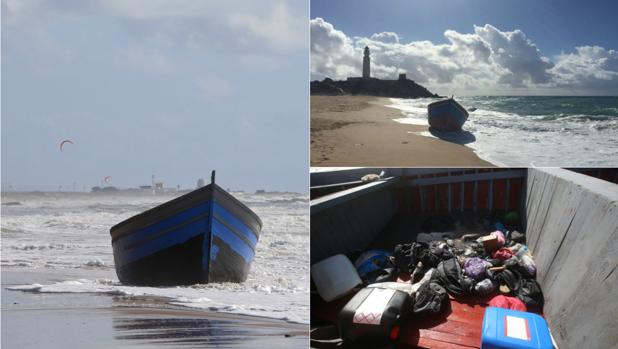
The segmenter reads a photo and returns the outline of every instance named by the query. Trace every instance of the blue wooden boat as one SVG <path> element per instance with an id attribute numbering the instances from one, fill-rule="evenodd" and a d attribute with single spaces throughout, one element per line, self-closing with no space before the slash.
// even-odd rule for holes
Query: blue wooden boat
<path id="1" fill-rule="evenodd" d="M 468 117 L 468 113 L 463 106 L 462 106 L 452 98 L 448 98 L 428 104 L 428 122 L 431 128 L 440 131 L 460 131 Z"/>
<path id="2" fill-rule="evenodd" d="M 242 282 L 246 280 L 255 253 L 255 249 L 262 226 L 260 218 L 245 205 L 214 183 L 214 170 L 210 184 L 174 199 L 130 218 L 110 228 L 117 277 L 123 284 L 138 285 L 182 285 L 215 282 Z"/>

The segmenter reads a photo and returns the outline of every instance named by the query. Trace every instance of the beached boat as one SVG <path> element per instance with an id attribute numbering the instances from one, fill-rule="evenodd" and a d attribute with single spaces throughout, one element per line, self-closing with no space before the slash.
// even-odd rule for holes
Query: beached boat
<path id="1" fill-rule="evenodd" d="M 615 319 L 618 291 L 618 276 L 615 272 L 618 246 L 618 173 L 615 169 L 578 169 L 580 173 L 563 169 L 428 169 L 385 169 L 385 180 L 351 186 L 341 191 L 329 192 L 324 189 L 337 187 L 337 183 L 351 183 L 366 174 L 380 172 L 382 168 L 356 169 L 311 173 L 312 198 L 311 205 L 311 265 L 316 264 L 338 254 L 352 255 L 357 251 L 380 249 L 391 251 L 396 244 L 413 242 L 420 232 L 440 232 L 440 222 L 455 223 L 453 229 L 469 233 L 487 233 L 485 226 L 494 217 L 504 217 L 507 212 L 518 211 L 519 219 L 515 224 L 526 236 L 526 243 L 532 254 L 537 268 L 536 278 L 545 296 L 545 304 L 542 311 L 559 348 L 598 347 L 612 347 L 615 343 Z M 397 347 L 424 348 L 480 348 L 484 315 L 488 300 L 469 296 L 451 297 L 447 310 L 436 316 L 407 318 L 398 331 Z M 339 323 L 338 315 L 353 294 L 328 302 L 312 291 L 311 308 L 312 327 Z M 429 228 L 423 225 L 429 221 L 433 226 Z"/>
<path id="2" fill-rule="evenodd" d="M 428 122 L 431 128 L 440 131 L 460 131 L 468 117 L 468 113 L 465 108 L 452 98 L 448 98 L 428 104 Z"/>
<path id="3" fill-rule="evenodd" d="M 260 218 L 245 205 L 214 183 L 214 170 L 210 184 L 132 217 L 112 227 L 110 231 L 117 275 L 121 283 L 135 285 L 177 285 L 216 282 L 242 282 L 246 280 L 255 251 L 262 225 Z"/>

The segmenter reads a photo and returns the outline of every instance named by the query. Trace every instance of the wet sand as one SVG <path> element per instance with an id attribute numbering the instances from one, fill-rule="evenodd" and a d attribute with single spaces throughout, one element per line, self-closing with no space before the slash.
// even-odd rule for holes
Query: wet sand
<path id="1" fill-rule="evenodd" d="M 416 133 L 428 131 L 428 126 L 402 124 L 392 120 L 404 117 L 399 110 L 386 107 L 390 103 L 389 99 L 365 96 L 311 96 L 311 166 L 378 166 L 427 167 L 474 167 L 493 166 L 492 164 L 479 158 L 472 150 L 453 139 L 451 141 L 423 136 Z"/>
<path id="2" fill-rule="evenodd" d="M 27 272 L 2 268 L 2 347 L 11 348 L 114 348 L 120 347 L 165 348 L 214 346 L 221 347 L 278 347 L 303 348 L 308 347 L 308 325 L 298 324 L 272 319 L 212 312 L 171 306 L 158 299 L 88 294 L 46 294 L 6 290 L 7 286 L 35 282 L 44 283 L 56 280 L 57 276 L 44 271 Z"/>

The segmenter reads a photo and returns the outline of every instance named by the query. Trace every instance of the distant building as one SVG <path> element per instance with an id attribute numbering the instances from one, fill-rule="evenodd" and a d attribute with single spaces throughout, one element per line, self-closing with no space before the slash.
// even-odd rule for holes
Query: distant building
<path id="1" fill-rule="evenodd" d="M 406 80 L 407 78 L 406 74 L 404 73 L 400 73 L 399 76 L 399 80 Z"/>
<path id="2" fill-rule="evenodd" d="M 363 70 L 362 77 L 368 79 L 366 78 L 370 78 L 370 52 L 368 47 L 367 45 L 364 49 L 363 66 Z"/>
<path id="3" fill-rule="evenodd" d="M 199 178 L 197 182 L 197 188 L 200 188 L 205 186 L 205 182 L 203 178 Z"/>

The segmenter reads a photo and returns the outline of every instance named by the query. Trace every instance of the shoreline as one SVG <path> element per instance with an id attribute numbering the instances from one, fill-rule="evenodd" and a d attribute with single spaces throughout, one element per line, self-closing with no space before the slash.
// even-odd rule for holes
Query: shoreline
<path id="1" fill-rule="evenodd" d="M 2 345 L 9 347 L 32 348 L 55 348 L 74 347 L 91 348 L 139 346 L 145 348 L 193 347 L 197 345 L 214 345 L 224 347 L 251 346 L 266 347 L 304 347 L 308 346 L 309 325 L 265 317 L 217 312 L 174 305 L 156 297 L 142 296 L 132 296 L 92 293 L 43 293 L 8 290 L 12 285 L 39 283 L 46 283 L 58 279 L 59 273 L 48 273 L 44 270 L 28 270 L 2 267 Z"/>
<path id="2" fill-rule="evenodd" d="M 388 107 L 391 103 L 389 98 L 365 96 L 325 96 L 311 95 L 311 166 L 380 166 L 423 167 L 494 167 L 495 165 L 482 159 L 469 147 L 437 138 L 422 136 L 421 132 L 428 132 L 428 126 L 422 125 L 405 124 L 393 121 L 404 117 L 399 109 Z"/>

